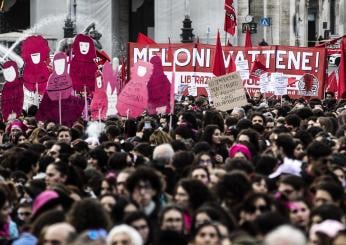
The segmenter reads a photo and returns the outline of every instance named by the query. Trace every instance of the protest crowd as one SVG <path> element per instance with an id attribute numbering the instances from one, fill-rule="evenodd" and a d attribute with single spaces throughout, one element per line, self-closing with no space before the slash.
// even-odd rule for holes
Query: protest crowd
<path id="1" fill-rule="evenodd" d="M 216 111 L 204 96 L 186 96 L 176 102 L 174 115 L 144 115 L 133 120 L 122 117 L 109 117 L 102 122 L 87 123 L 80 118 L 69 128 L 50 121 L 43 122 L 35 119 L 36 107 L 32 106 L 20 118 L 1 123 L 0 168 L 0 244 L 105 244 L 110 245 L 129 244 L 134 245 L 164 244 L 223 245 L 232 244 L 301 245 L 306 244 L 335 245 L 346 244 L 345 208 L 346 166 L 346 101 L 334 99 L 334 93 L 327 93 L 324 100 L 310 98 L 292 99 L 288 96 L 283 96 L 282 100 L 264 99 L 262 94 L 256 92 L 247 105 L 224 112 Z M 90 136 L 88 128 L 102 125 L 97 135 Z"/>

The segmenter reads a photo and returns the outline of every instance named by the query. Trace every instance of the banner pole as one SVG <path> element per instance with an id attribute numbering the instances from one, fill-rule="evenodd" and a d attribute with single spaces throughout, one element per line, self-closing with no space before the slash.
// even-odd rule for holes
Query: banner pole
<path id="1" fill-rule="evenodd" d="M 85 109 L 85 120 L 88 121 L 88 109 L 87 98 L 87 94 L 86 85 L 84 85 L 84 95 Z"/>
<path id="2" fill-rule="evenodd" d="M 61 102 L 61 93 L 59 90 L 59 124 L 62 125 L 62 110 L 61 105 L 62 107 Z"/>

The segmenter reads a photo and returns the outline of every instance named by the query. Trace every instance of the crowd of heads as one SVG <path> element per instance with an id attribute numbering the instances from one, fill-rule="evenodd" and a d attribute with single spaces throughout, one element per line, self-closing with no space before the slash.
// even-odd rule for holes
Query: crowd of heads
<path id="1" fill-rule="evenodd" d="M 333 245 L 346 244 L 345 210 L 346 166 L 346 101 L 337 101 L 331 93 L 322 100 L 301 98 L 293 99 L 288 96 L 278 99 L 266 98 L 257 92 L 246 105 L 225 112 L 217 111 L 205 97 L 186 97 L 175 105 L 175 115 L 145 115 L 136 119 L 110 117 L 105 121 L 94 122 L 76 121 L 70 128 L 53 123 L 36 121 L 33 107 L 17 119 L 0 123 L 0 244 L 43 244 L 147 245 L 165 244 L 216 245 L 242 244 Z M 100 129 L 100 135 L 88 134 L 96 128 Z"/>

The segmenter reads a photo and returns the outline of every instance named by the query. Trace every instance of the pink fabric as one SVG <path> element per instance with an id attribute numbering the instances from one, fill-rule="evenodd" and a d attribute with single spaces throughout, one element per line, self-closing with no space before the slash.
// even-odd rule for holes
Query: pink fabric
<path id="1" fill-rule="evenodd" d="M 15 127 L 23 131 L 26 131 L 27 130 L 27 126 L 21 121 L 19 119 L 15 119 L 17 120 L 12 121 L 9 128 L 9 131 L 11 131 L 11 129 Z"/>
<path id="2" fill-rule="evenodd" d="M 153 66 L 151 63 L 140 61 L 134 64 L 131 70 L 131 79 L 126 85 L 119 95 L 118 100 L 117 106 L 118 114 L 122 116 L 127 116 L 130 118 L 135 118 L 139 116 L 146 110 L 148 103 L 148 93 L 147 84 L 152 74 Z M 145 73 L 139 75 L 138 73 L 142 68 L 146 69 Z"/>
<path id="3" fill-rule="evenodd" d="M 95 75 L 97 68 L 97 66 L 94 60 L 96 57 L 96 52 L 95 48 L 94 43 L 90 37 L 86 35 L 82 34 L 78 34 L 75 38 L 74 42 L 72 46 L 73 57 L 71 61 L 70 68 L 70 75 L 73 83 L 73 87 L 76 91 L 80 92 L 84 91 L 84 86 L 86 86 L 87 92 L 93 92 L 95 89 Z M 80 48 L 80 42 L 84 42 L 89 44 L 89 49 L 86 54 L 82 54 Z"/>
<path id="4" fill-rule="evenodd" d="M 118 72 L 117 70 L 113 70 L 112 65 L 108 61 L 104 63 L 102 74 L 103 72 L 103 79 L 106 86 L 106 88 L 108 83 L 112 89 L 112 94 L 116 88 L 117 92 L 120 92 L 120 81 L 118 78 Z"/>
<path id="5" fill-rule="evenodd" d="M 166 75 L 164 74 L 161 59 L 159 56 L 153 56 L 150 61 L 153 65 L 153 73 L 151 76 L 147 86 L 148 88 L 148 110 L 149 114 L 157 114 L 157 108 L 166 106 L 166 113 L 170 113 L 170 100 L 171 84 L 168 79 Z"/>
<path id="6" fill-rule="evenodd" d="M 16 77 L 14 81 L 10 82 L 6 81 L 3 87 L 1 99 L 1 108 L 4 120 L 7 121 L 10 114 L 14 112 L 15 113 L 19 116 L 21 115 L 23 104 L 24 99 L 23 86 L 23 80 L 19 78 L 18 77 L 18 69 L 17 64 L 13 61 L 7 61 L 3 66 L 4 69 L 8 68 L 13 67 L 16 73 Z"/>
<path id="7" fill-rule="evenodd" d="M 49 59 L 49 51 L 50 51 L 47 40 L 46 40 L 41 36 L 31 36 L 22 42 L 21 53 L 24 63 L 25 61 L 23 75 L 24 85 L 29 91 L 36 92 L 36 83 L 38 86 L 38 91 L 41 95 L 45 93 L 48 78 L 50 74 L 50 72 L 46 64 L 47 59 Z M 36 53 L 40 55 L 39 61 L 37 64 L 33 63 L 33 57 Z"/>
<path id="8" fill-rule="evenodd" d="M 32 214 L 35 215 L 39 209 L 43 207 L 46 204 L 51 201 L 59 198 L 59 196 L 55 191 L 47 190 L 37 196 L 33 204 L 32 210 Z"/>
<path id="9" fill-rule="evenodd" d="M 92 120 L 105 120 L 107 116 L 108 103 L 106 91 L 107 84 L 105 82 L 102 78 L 102 74 L 99 71 L 97 77 L 96 81 L 95 92 L 92 99 L 90 107 Z"/>
<path id="10" fill-rule="evenodd" d="M 71 127 L 76 120 L 80 117 L 83 111 L 84 107 L 84 100 L 78 97 L 74 96 L 70 96 L 69 98 L 61 101 L 62 113 L 62 124 L 66 126 Z M 52 101 L 46 93 L 43 98 L 38 111 L 36 115 L 36 120 L 48 121 L 52 121 L 59 124 L 59 101 Z"/>
<path id="11" fill-rule="evenodd" d="M 72 86 L 72 81 L 68 73 L 68 68 L 67 57 L 65 53 L 61 52 L 54 54 L 53 63 L 53 67 L 54 69 L 48 80 L 47 89 L 47 93 L 50 99 L 53 100 L 59 100 L 59 94 L 60 92 L 61 99 L 66 99 L 70 96 L 73 91 Z M 65 63 L 64 72 L 60 75 L 59 76 L 56 72 L 56 68 L 54 64 L 54 61 L 63 59 Z"/>
<path id="12" fill-rule="evenodd" d="M 229 153 L 229 157 L 233 158 L 236 154 L 236 153 L 240 152 L 244 154 L 249 161 L 252 157 L 252 155 L 250 151 L 247 146 L 246 146 L 242 144 L 235 144 L 230 148 Z"/>

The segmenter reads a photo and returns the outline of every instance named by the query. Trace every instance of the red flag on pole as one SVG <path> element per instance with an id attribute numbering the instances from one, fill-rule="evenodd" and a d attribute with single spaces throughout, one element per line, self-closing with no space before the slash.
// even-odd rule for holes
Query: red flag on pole
<path id="1" fill-rule="evenodd" d="M 346 76 L 345 72 L 346 72 L 345 66 L 345 62 L 346 42 L 346 37 L 342 37 L 344 38 L 341 41 L 340 47 L 341 49 L 341 54 L 339 68 L 339 74 L 338 93 L 338 97 L 339 99 L 344 98 L 346 98 Z"/>
<path id="2" fill-rule="evenodd" d="M 249 27 L 247 27 L 246 30 L 245 43 L 245 47 L 250 48 L 252 47 L 251 35 Z"/>
<path id="3" fill-rule="evenodd" d="M 250 78 L 254 80 L 260 80 L 260 76 L 264 73 L 267 72 L 267 68 L 261 62 L 258 56 L 255 61 L 252 64 L 250 71 Z"/>
<path id="4" fill-rule="evenodd" d="M 217 39 L 215 51 L 214 57 L 213 70 L 213 74 L 216 76 L 221 76 L 225 74 L 226 74 L 225 66 L 224 61 L 222 48 L 221 44 L 219 30 L 217 34 Z"/>
<path id="5" fill-rule="evenodd" d="M 237 23 L 236 18 L 235 10 L 233 6 L 232 7 L 233 1 L 234 0 L 225 0 L 225 6 L 224 4 L 225 11 L 224 30 L 232 35 L 236 34 L 235 33 Z"/>
<path id="6" fill-rule="evenodd" d="M 230 56 L 230 59 L 229 64 L 227 68 L 227 73 L 231 73 L 236 71 L 236 65 L 234 61 L 232 56 Z"/>
<path id="7" fill-rule="evenodd" d="M 144 44 L 157 44 L 156 42 L 144 34 L 140 32 L 139 33 L 137 37 L 137 43 Z"/>

